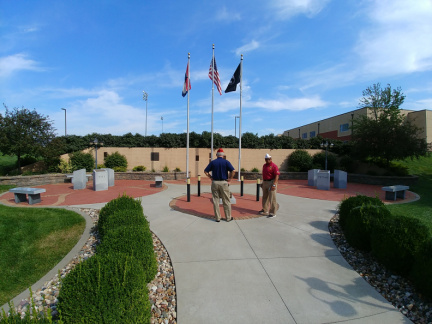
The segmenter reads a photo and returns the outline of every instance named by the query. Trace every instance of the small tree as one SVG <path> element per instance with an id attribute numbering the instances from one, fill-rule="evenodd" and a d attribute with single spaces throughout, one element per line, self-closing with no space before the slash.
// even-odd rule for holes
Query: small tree
<path id="1" fill-rule="evenodd" d="M 312 157 L 308 152 L 304 150 L 298 149 L 291 153 L 288 158 L 288 167 L 289 171 L 298 172 L 303 172 L 307 171 L 312 168 Z"/>
<path id="2" fill-rule="evenodd" d="M 70 160 L 73 170 L 79 170 L 84 168 L 87 172 L 92 171 L 95 165 L 95 161 L 91 153 L 74 152 L 74 153 L 69 154 Z"/>
<path id="3" fill-rule="evenodd" d="M 36 112 L 36 110 L 31 111 L 23 107 L 21 109 L 15 108 L 11 110 L 4 104 L 6 110 L 4 116 L 0 116 L 0 151 L 6 155 L 17 155 L 17 165 L 20 170 L 22 157 L 26 154 L 36 157 L 44 156 L 44 151 L 53 139 L 56 137 L 54 128 L 51 121 L 48 116 L 44 116 Z"/>
<path id="4" fill-rule="evenodd" d="M 420 129 L 402 115 L 400 110 L 400 106 L 404 101 L 405 97 L 399 88 L 392 90 L 390 84 L 382 90 L 379 83 L 369 87 L 363 91 L 363 97 L 360 101 L 359 108 L 367 108 L 371 110 L 371 115 L 361 115 L 354 119 L 353 124 L 353 153 L 359 158 L 363 159 L 370 158 L 376 161 L 383 158 L 388 166 L 391 160 L 400 160 L 410 157 L 418 157 L 426 154 L 427 150 L 427 146 L 426 141 L 418 136 Z"/>

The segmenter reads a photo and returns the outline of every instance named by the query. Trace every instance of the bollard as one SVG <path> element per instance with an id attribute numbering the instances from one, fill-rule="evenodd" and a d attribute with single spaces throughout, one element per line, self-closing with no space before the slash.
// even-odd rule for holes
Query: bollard
<path id="1" fill-rule="evenodd" d="M 201 183 L 200 179 L 200 175 L 198 175 L 198 197 L 200 197 L 200 183 Z"/>
<path id="2" fill-rule="evenodd" d="M 244 176 L 241 176 L 241 189 L 240 187 L 241 191 L 240 196 L 243 196 L 243 190 L 244 186 L 243 188 L 244 182 Z"/>
<path id="3" fill-rule="evenodd" d="M 187 178 L 187 202 L 190 202 L 190 178 Z"/>
<path id="4" fill-rule="evenodd" d="M 260 185 L 260 179 L 257 179 L 257 184 L 256 197 L 256 201 L 259 201 Z"/>

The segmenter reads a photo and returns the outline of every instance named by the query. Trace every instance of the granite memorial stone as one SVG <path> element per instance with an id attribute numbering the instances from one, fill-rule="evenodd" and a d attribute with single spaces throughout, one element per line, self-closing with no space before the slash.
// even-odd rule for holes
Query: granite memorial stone
<path id="1" fill-rule="evenodd" d="M 110 168 L 103 168 L 100 170 L 106 170 L 108 175 L 108 187 L 110 187 L 114 186 L 115 182 L 115 179 L 114 170 Z"/>
<path id="2" fill-rule="evenodd" d="M 316 186 L 317 184 L 317 174 L 319 170 L 320 169 L 311 169 L 313 170 L 308 170 L 308 186 Z"/>
<path id="3" fill-rule="evenodd" d="M 86 189 L 87 178 L 86 173 L 86 169 L 81 169 L 73 172 L 72 180 L 71 181 L 73 184 L 73 189 L 76 190 Z"/>
<path id="4" fill-rule="evenodd" d="M 334 182 L 333 187 L 335 188 L 346 189 L 347 187 L 347 172 L 340 170 L 335 170 L 334 173 Z"/>
<path id="5" fill-rule="evenodd" d="M 330 190 L 330 171 L 328 170 L 321 170 L 317 172 L 317 189 L 322 190 Z"/>
<path id="6" fill-rule="evenodd" d="M 99 191 L 108 190 L 108 173 L 106 170 L 100 169 L 96 169 L 98 170 L 93 170 L 93 187 L 94 191 Z"/>

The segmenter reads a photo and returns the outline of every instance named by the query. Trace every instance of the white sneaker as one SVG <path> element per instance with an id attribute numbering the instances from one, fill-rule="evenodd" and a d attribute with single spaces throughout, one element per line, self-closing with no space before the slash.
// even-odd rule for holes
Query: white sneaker
<path id="1" fill-rule="evenodd" d="M 276 214 L 270 214 L 269 213 L 268 218 L 275 218 L 276 216 Z"/>

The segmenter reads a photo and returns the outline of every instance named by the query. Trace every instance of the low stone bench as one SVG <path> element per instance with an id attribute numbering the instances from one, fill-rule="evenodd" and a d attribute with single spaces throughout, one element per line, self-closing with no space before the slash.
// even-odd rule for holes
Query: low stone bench
<path id="1" fill-rule="evenodd" d="M 382 190 L 385 191 L 385 200 L 391 200 L 395 201 L 398 198 L 405 199 L 405 191 L 409 189 L 409 186 L 399 185 L 396 185 L 392 186 L 382 187 Z"/>
<path id="2" fill-rule="evenodd" d="M 163 183 L 163 179 L 162 176 L 155 176 L 155 187 L 162 187 Z"/>
<path id="3" fill-rule="evenodd" d="M 13 188 L 8 191 L 14 193 L 15 203 L 18 203 L 27 201 L 27 197 L 26 197 L 28 194 L 28 202 L 30 205 L 35 204 L 41 202 L 41 199 L 40 194 L 46 192 L 46 189 L 40 188 L 26 188 L 22 187 L 18 188 Z"/>

